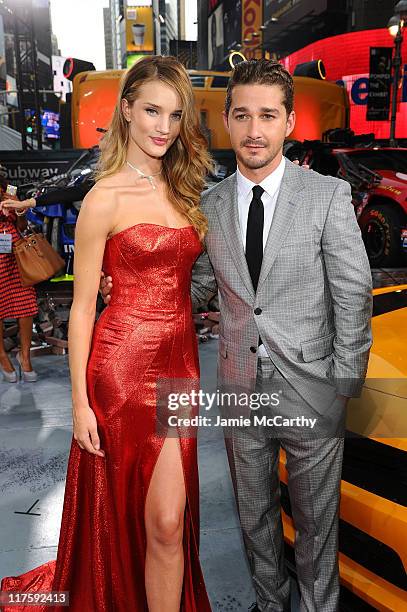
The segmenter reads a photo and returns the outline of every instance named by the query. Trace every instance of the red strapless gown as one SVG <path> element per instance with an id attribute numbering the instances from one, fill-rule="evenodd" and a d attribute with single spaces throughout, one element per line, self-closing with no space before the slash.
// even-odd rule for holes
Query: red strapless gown
<path id="1" fill-rule="evenodd" d="M 72 439 L 67 474 L 64 503 L 57 558 L 22 575 L 3 579 L 1 590 L 30 592 L 69 591 L 71 612 L 139 612 L 148 610 L 144 584 L 146 541 L 144 522 L 144 509 L 149 483 L 165 437 L 156 433 L 156 383 L 158 379 L 199 379 L 197 343 L 191 314 L 190 286 L 192 266 L 201 251 L 201 244 L 192 226 L 176 229 L 145 223 L 127 228 L 108 240 L 102 269 L 114 279 L 111 303 L 103 312 L 95 327 L 87 372 L 88 395 L 90 404 L 96 415 L 104 458 L 88 454 Z M 180 442 L 187 497 L 184 530 L 185 571 L 181 611 L 190 612 L 207 612 L 211 610 L 204 583 L 198 556 L 199 538 L 199 494 L 196 435 L 188 437 L 183 432 Z M 4 612 L 50 612 L 55 607 L 7 606 Z M 60 612 L 65 609 L 59 606 L 54 609 Z"/>

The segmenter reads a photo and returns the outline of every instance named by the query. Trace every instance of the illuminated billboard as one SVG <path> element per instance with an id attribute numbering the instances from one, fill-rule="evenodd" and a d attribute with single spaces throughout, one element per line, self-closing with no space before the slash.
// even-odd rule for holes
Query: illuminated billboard
<path id="1" fill-rule="evenodd" d="M 356 134 L 373 132 L 378 139 L 389 139 L 390 127 L 390 122 L 381 120 L 366 120 L 369 91 L 370 59 L 370 47 L 393 47 L 394 42 L 387 29 L 383 29 L 367 30 L 338 35 L 317 41 L 293 53 L 281 60 L 282 64 L 292 73 L 297 64 L 316 59 L 321 59 L 325 67 L 327 80 L 337 82 L 343 85 L 348 92 L 350 103 L 350 126 Z M 396 137 L 407 138 L 407 41 L 405 37 L 402 46 L 402 77 L 398 93 Z"/>
<path id="2" fill-rule="evenodd" d="M 153 10 L 150 1 L 150 6 L 132 6 L 127 8 L 126 13 L 126 49 L 128 53 L 154 52 Z"/>

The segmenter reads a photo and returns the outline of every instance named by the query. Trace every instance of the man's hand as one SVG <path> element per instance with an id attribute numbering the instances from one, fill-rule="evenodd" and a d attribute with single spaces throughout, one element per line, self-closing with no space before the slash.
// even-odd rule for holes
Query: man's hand
<path id="1" fill-rule="evenodd" d="M 101 278 L 100 283 L 99 290 L 102 296 L 103 300 L 106 305 L 108 305 L 111 299 L 111 291 L 113 286 L 112 282 L 112 278 L 109 276 L 105 276 L 104 272 L 102 270 L 101 274 Z"/>

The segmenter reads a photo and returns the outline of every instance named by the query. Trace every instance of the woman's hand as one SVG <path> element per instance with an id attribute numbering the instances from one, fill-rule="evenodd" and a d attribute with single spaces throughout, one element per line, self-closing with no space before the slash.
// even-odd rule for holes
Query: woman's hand
<path id="1" fill-rule="evenodd" d="M 88 404 L 83 404 L 82 406 L 73 406 L 73 432 L 74 438 L 77 442 L 80 448 L 98 456 L 105 457 L 104 451 L 100 449 L 100 441 L 97 430 L 97 422 L 95 414 Z"/>
<path id="2" fill-rule="evenodd" d="M 8 214 L 8 210 L 16 210 L 20 211 L 28 209 L 36 206 L 36 202 L 35 198 L 31 198 L 24 200 L 20 201 L 13 199 L 9 197 L 1 202 L 0 203 L 0 212 L 7 216 Z"/>

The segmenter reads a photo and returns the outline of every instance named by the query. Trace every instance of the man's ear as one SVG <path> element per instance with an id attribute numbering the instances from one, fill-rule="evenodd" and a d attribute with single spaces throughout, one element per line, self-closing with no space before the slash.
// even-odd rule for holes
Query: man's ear
<path id="1" fill-rule="evenodd" d="M 225 129 L 229 132 L 228 113 L 227 115 L 226 111 L 222 111 L 222 116 L 224 124 Z"/>
<path id="2" fill-rule="evenodd" d="M 295 126 L 296 117 L 295 112 L 296 111 L 292 111 L 288 117 L 287 120 L 286 131 L 285 136 L 288 137 L 292 132 Z"/>

